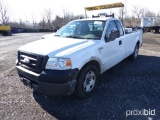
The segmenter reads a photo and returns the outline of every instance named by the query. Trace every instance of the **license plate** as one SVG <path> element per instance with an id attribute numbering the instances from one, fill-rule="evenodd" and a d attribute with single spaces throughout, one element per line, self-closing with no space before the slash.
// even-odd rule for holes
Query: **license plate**
<path id="1" fill-rule="evenodd" d="M 23 84 L 28 87 L 31 88 L 31 84 L 32 85 L 30 80 L 23 78 Z"/>

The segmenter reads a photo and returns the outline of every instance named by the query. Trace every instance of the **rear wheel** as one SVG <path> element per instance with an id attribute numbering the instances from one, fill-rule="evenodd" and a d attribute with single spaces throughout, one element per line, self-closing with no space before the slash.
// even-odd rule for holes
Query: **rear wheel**
<path id="1" fill-rule="evenodd" d="M 131 54 L 130 59 L 134 61 L 138 56 L 139 49 L 139 45 L 137 43 L 136 45 L 133 53 Z"/>
<path id="2" fill-rule="evenodd" d="M 79 97 L 84 98 L 90 95 L 94 90 L 96 86 L 98 78 L 98 72 L 97 68 L 93 65 L 91 64 L 92 65 L 88 65 L 82 69 L 82 70 L 79 74 L 78 76 L 76 85 L 75 90 L 75 94 Z"/>

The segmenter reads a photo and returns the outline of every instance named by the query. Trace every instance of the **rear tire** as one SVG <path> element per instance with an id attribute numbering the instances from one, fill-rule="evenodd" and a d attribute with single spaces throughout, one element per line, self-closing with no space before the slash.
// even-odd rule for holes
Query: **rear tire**
<path id="1" fill-rule="evenodd" d="M 98 77 L 98 71 L 96 67 L 94 65 L 90 64 L 90 65 L 85 66 L 79 74 L 77 78 L 77 82 L 76 84 L 74 93 L 79 97 L 84 98 L 88 97 L 95 89 L 96 85 L 97 85 Z"/>
<path id="2" fill-rule="evenodd" d="M 133 61 L 138 57 L 139 47 L 138 42 L 135 47 L 134 51 L 130 56 L 129 58 Z"/>

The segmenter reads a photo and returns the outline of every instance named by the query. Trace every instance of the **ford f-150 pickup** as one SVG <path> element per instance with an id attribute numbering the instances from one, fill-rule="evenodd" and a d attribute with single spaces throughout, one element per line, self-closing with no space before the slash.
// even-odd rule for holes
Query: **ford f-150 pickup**
<path id="1" fill-rule="evenodd" d="M 68 95 L 74 93 L 78 96 L 83 98 L 88 96 L 95 90 L 98 80 L 98 76 L 118 63 L 124 59 L 128 57 L 133 60 L 137 59 L 139 49 L 142 45 L 142 29 L 132 30 L 131 28 L 125 29 L 119 19 L 113 18 L 103 17 L 105 18 L 98 18 L 78 19 L 70 22 L 57 32 L 54 37 L 50 37 L 29 43 L 20 47 L 18 51 L 18 56 L 16 66 L 18 73 L 22 82 L 33 89 L 47 95 Z"/>

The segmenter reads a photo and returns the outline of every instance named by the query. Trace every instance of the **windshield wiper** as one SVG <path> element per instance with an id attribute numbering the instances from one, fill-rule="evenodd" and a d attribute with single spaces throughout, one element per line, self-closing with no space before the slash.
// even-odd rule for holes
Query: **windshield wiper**
<path id="1" fill-rule="evenodd" d="M 87 39 L 94 39 L 95 40 L 99 38 L 84 38 Z"/>
<path id="2" fill-rule="evenodd" d="M 86 38 L 79 36 L 71 35 L 69 36 L 65 36 L 63 37 L 72 38 L 76 38 L 80 39 L 84 39 Z"/>
<path id="3" fill-rule="evenodd" d="M 62 37 L 59 35 L 53 35 L 55 36 Z"/>

